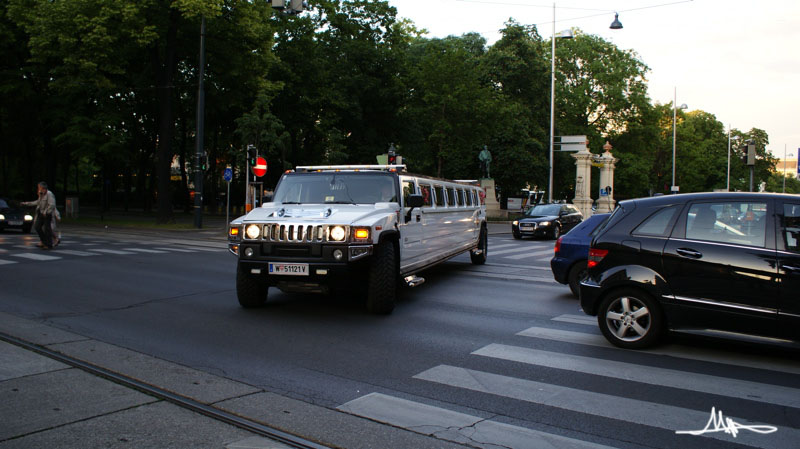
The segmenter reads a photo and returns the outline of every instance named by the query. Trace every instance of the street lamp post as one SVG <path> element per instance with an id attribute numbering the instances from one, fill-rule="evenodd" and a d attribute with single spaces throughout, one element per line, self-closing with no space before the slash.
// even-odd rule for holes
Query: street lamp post
<path id="1" fill-rule="evenodd" d="M 205 34 L 206 24 L 204 14 L 201 18 L 200 44 L 199 59 L 198 82 L 196 133 L 195 176 L 195 189 L 194 206 L 195 210 L 194 219 L 194 224 L 197 229 L 202 228 L 202 206 L 203 178 L 204 174 L 200 164 L 203 157 L 204 151 L 203 138 L 204 140 L 204 110 L 205 104 L 204 83 L 205 49 Z"/>
<path id="2" fill-rule="evenodd" d="M 672 182 L 671 191 L 676 194 L 678 186 L 675 184 L 676 176 L 676 114 L 677 110 L 676 99 L 677 97 L 676 92 L 677 90 L 675 86 L 674 92 L 673 111 L 673 141 L 672 170 Z M 689 107 L 685 104 L 681 104 L 680 109 L 684 110 Z"/>

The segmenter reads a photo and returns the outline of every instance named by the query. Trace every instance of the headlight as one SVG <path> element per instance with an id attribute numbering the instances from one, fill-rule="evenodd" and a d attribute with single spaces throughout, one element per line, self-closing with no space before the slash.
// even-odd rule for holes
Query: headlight
<path id="1" fill-rule="evenodd" d="M 549 221 L 544 221 L 539 223 L 539 226 L 550 226 L 551 224 L 551 222 Z"/>
<path id="2" fill-rule="evenodd" d="M 5 216 L 2 214 L 0 214 L 0 220 L 5 220 Z"/>
<path id="3" fill-rule="evenodd" d="M 255 239 L 259 238 L 261 232 L 260 229 L 260 225 L 256 224 L 251 224 L 246 226 L 245 230 L 245 234 L 248 239 Z"/>
<path id="4" fill-rule="evenodd" d="M 513 226 L 518 226 L 519 222 L 516 220 L 515 220 L 512 222 Z"/>
<path id="5" fill-rule="evenodd" d="M 27 221 L 32 221 L 33 219 L 34 218 L 30 215 L 25 214 L 27 215 L 24 216 L 24 220 Z"/>
<path id="6" fill-rule="evenodd" d="M 334 226 L 330 231 L 330 239 L 334 241 L 342 241 L 345 239 L 346 235 L 345 229 L 341 226 Z"/>

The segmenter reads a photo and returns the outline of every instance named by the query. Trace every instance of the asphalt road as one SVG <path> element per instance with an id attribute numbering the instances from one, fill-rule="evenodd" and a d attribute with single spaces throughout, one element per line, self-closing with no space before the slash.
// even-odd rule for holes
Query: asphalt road
<path id="1" fill-rule="evenodd" d="M 554 283 L 548 267 L 553 241 L 529 240 L 515 241 L 508 235 L 491 235 L 488 264 L 474 267 L 465 254 L 422 274 L 427 283 L 405 291 L 391 316 L 370 316 L 355 297 L 287 294 L 271 288 L 267 307 L 248 311 L 237 306 L 234 284 L 235 259 L 219 240 L 195 240 L 92 232 L 65 236 L 63 244 L 51 253 L 36 249 L 34 236 L 0 233 L 0 275 L 3 300 L 0 311 L 49 324 L 100 341 L 251 385 L 273 394 L 332 411 L 340 411 L 451 441 L 486 447 L 540 447 L 543 440 L 555 447 L 796 447 L 800 439 L 800 366 L 796 351 L 681 335 L 670 344 L 648 352 L 623 351 L 606 345 L 591 318 L 583 316 L 566 286 Z M 742 429 L 736 438 L 723 432 L 679 436 L 675 431 L 703 429 L 713 406 L 740 423 L 776 426 L 779 431 L 765 435 Z M 337 433 L 335 422 L 319 416 L 320 433 Z"/>

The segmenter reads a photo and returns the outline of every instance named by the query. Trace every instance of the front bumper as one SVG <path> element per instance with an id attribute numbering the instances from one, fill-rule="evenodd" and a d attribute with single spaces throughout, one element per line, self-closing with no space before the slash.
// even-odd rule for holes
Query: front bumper
<path id="1" fill-rule="evenodd" d="M 556 256 L 552 258 L 550 262 L 551 270 L 555 280 L 559 283 L 563 284 L 567 284 L 568 280 L 567 278 L 569 269 L 572 261 L 568 259 L 561 258 Z"/>
<path id="2" fill-rule="evenodd" d="M 524 236 L 543 236 L 547 235 L 551 233 L 553 228 L 552 224 L 543 226 L 538 223 L 533 223 L 532 226 L 525 226 L 521 222 L 520 225 L 512 226 L 514 232 Z"/>

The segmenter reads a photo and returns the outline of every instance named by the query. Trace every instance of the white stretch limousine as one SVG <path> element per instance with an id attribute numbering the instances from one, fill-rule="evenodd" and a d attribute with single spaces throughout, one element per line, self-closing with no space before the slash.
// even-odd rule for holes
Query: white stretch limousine
<path id="1" fill-rule="evenodd" d="M 356 287 L 366 293 L 366 307 L 373 313 L 390 313 L 394 307 L 400 279 L 412 287 L 424 282 L 418 272 L 469 250 L 474 264 L 484 264 L 487 256 L 486 214 L 480 187 L 467 184 L 405 173 L 403 165 L 363 165 L 359 166 L 316 166 L 300 167 L 283 175 L 275 190 L 272 201 L 231 222 L 229 230 L 229 248 L 238 257 L 237 274 L 237 297 L 243 307 L 256 307 L 265 303 L 270 285 L 285 291 L 327 292 L 331 289 Z"/>

